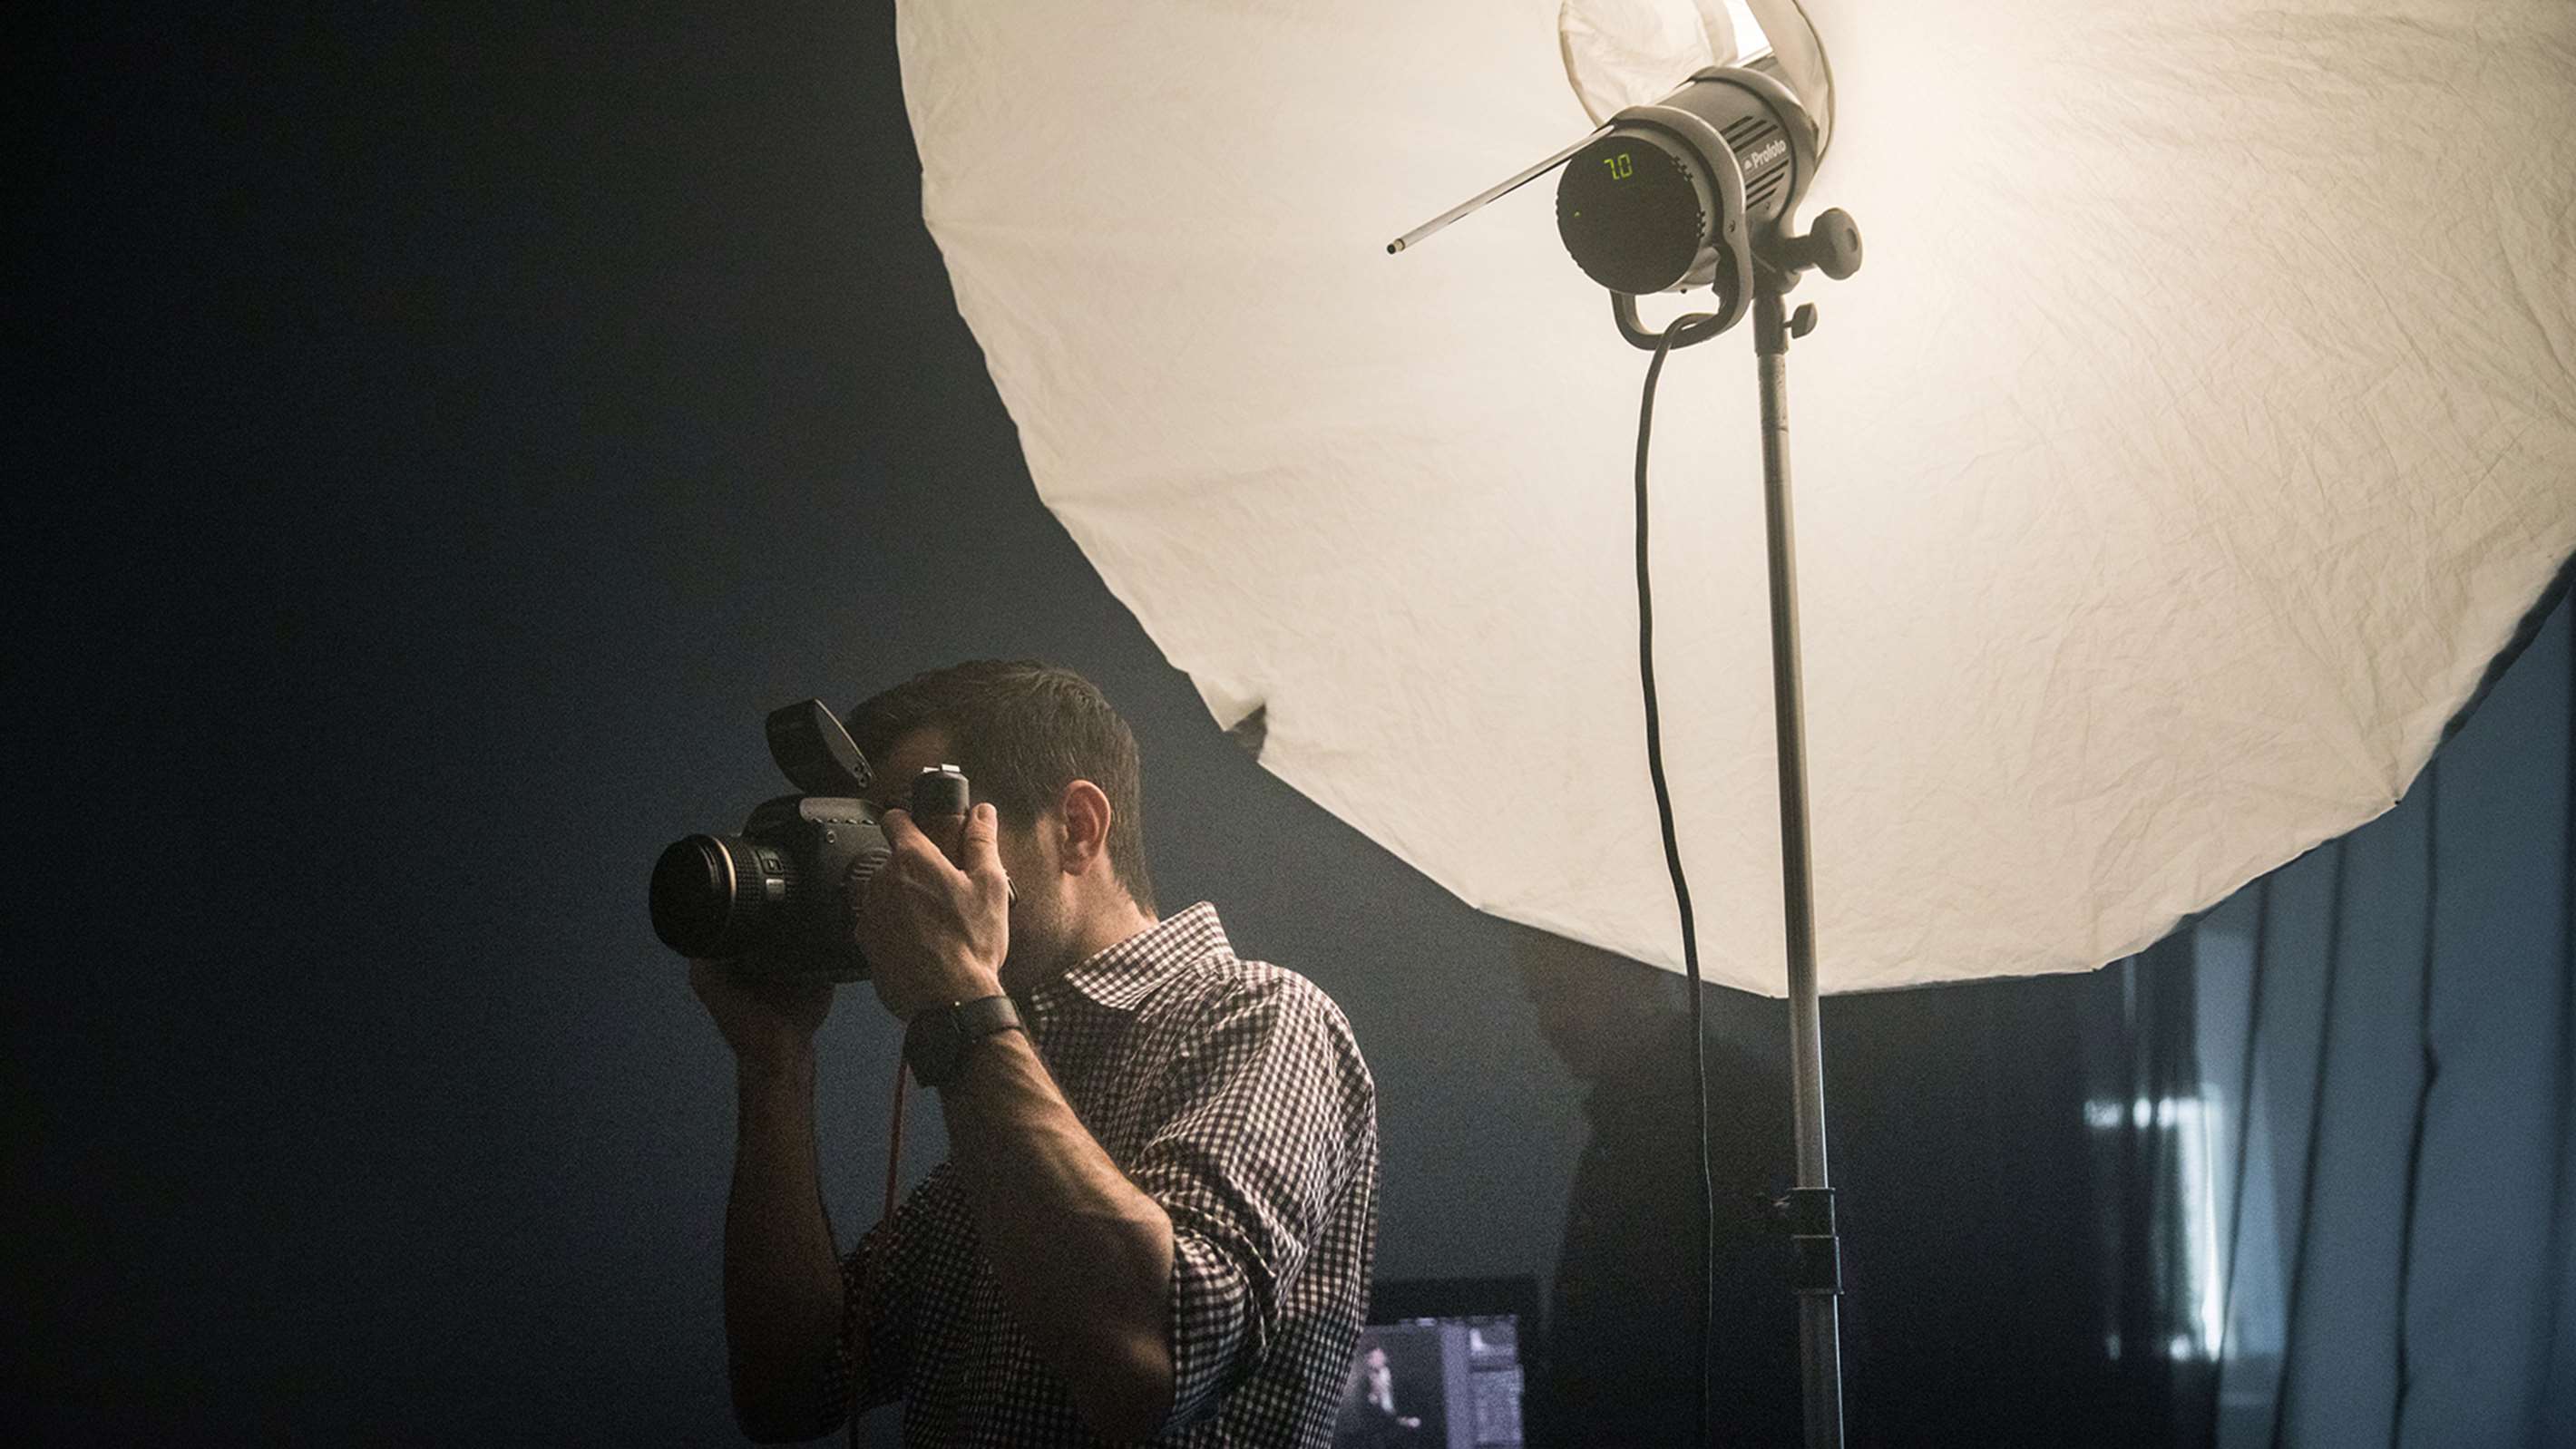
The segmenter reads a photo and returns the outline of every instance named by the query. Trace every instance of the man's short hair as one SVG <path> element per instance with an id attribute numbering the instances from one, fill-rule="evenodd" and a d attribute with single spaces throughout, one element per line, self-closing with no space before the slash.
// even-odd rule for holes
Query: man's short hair
<path id="1" fill-rule="evenodd" d="M 921 673 L 858 704 L 846 720 L 854 741 L 872 759 L 883 758 L 905 735 L 933 727 L 946 737 L 948 760 L 966 771 L 976 798 L 994 803 L 1000 816 L 1024 828 L 1055 807 L 1065 786 L 1080 778 L 1100 787 L 1112 810 L 1106 848 L 1114 877 L 1145 912 L 1156 911 L 1142 840 L 1140 755 L 1132 730 L 1096 686 L 1071 670 L 1038 662 L 984 660 Z"/>

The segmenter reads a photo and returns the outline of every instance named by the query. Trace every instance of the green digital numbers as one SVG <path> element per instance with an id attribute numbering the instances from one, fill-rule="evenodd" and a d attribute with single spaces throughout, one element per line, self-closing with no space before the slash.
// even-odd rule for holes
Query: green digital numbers
<path id="1" fill-rule="evenodd" d="M 1631 153 L 1620 153 L 1615 156 L 1602 158 L 1605 165 L 1614 179 L 1626 179 L 1632 176 L 1633 168 Z"/>

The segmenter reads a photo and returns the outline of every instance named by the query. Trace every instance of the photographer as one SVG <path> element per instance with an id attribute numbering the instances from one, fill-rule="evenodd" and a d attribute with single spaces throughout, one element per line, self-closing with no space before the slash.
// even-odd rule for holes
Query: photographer
<path id="1" fill-rule="evenodd" d="M 830 985 L 760 983 L 696 961 L 690 979 L 738 1059 L 739 1141 L 725 1228 L 725 1316 L 734 1407 L 746 1434 L 765 1441 L 822 1435 L 856 1411 L 901 1397 L 906 1444 L 1043 1446 L 1135 1441 L 1187 1446 L 1324 1444 L 1363 1310 L 1374 1234 L 1377 1152 L 1373 1084 L 1340 1010 L 1304 977 L 1234 956 L 1210 905 L 1158 920 L 1142 851 L 1139 770 L 1132 733 L 1095 687 L 1068 671 L 1027 663 L 973 663 L 923 675 L 860 704 L 848 721 L 890 804 L 926 765 L 962 765 L 980 802 L 962 821 L 885 816 L 893 857 L 857 896 L 854 929 L 884 1008 L 908 1023 L 906 1053 L 918 1080 L 938 1088 L 952 1151 L 893 1215 L 841 1258 L 822 1206 L 814 1142 L 815 1031 L 830 1008 Z"/>

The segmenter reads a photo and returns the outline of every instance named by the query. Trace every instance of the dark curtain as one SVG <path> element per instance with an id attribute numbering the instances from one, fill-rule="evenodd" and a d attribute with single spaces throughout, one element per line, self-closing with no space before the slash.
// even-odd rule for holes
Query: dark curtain
<path id="1" fill-rule="evenodd" d="M 2223 1286 L 2215 1389 L 2200 1440 L 2225 1445 L 2552 1445 L 2576 1442 L 2576 1304 L 2569 1252 L 2576 1122 L 2570 1063 L 2576 1048 L 2576 965 L 2570 929 L 2576 814 L 2569 783 L 2576 696 L 2569 611 L 2562 603 L 2391 814 L 2257 884 L 2240 946 L 2218 922 L 2203 922 L 2191 943 L 2196 981 L 2242 1007 L 2201 1019 L 2201 1095 L 2231 1121 L 2219 1153 L 2223 1248 L 2211 1272 Z"/>
<path id="2" fill-rule="evenodd" d="M 1836 998 L 1826 1004 L 1830 1126 L 1850 1258 L 1848 1400 L 1855 1444 L 2305 1446 L 2538 1446 L 2576 1443 L 2576 1096 L 2570 1093 L 2576 1042 L 2576 802 L 2569 785 L 2576 745 L 2576 640 L 2563 602 L 2526 639 L 2403 800 L 2381 818 L 2256 881 L 2143 954 L 2088 975 Z"/>

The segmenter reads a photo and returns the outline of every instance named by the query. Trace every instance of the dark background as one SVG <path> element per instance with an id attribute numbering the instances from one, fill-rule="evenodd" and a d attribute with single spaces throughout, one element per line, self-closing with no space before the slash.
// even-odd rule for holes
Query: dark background
<path id="1" fill-rule="evenodd" d="M 1039 503 L 922 220 L 886 5 L 755 7 L 102 9 L 38 47 L 44 87 L 20 130 L 37 158 L 17 309 L 20 477 L 40 485 L 17 539 L 34 681 L 16 663 L 10 746 L 33 940 L 9 971 L 10 1329 L 39 1423 L 121 1437 L 700 1442 L 726 1437 L 716 1241 L 732 1143 L 730 1060 L 641 909 L 654 852 L 781 789 L 759 733 L 765 709 L 810 694 L 839 706 L 913 671 L 965 657 L 1040 655 L 1087 672 L 1129 713 L 1146 745 L 1148 833 L 1166 903 L 1216 898 L 1241 949 L 1302 969 L 1350 1007 L 1385 1094 L 1384 1269 L 1394 1276 L 1531 1270 L 1550 1247 L 1577 1132 L 1572 1102 L 1501 962 L 1498 930 L 1270 778 L 1228 743 Z M 844 1238 L 872 1220 L 895 1031 L 866 991 L 844 992 L 827 1027 L 825 1165 Z M 939 1154 L 936 1112 L 919 1105 L 913 1171 Z"/>
<path id="2" fill-rule="evenodd" d="M 38 84 L 17 94 L 11 385 L 17 599 L 7 763 L 15 797 L 5 1059 L 11 1416 L 44 1442 L 726 1442 L 716 1243 L 732 1143 L 729 1059 L 643 915 L 644 872 L 667 839 L 724 824 L 777 788 L 758 731 L 766 708 L 811 694 L 839 706 L 914 670 L 982 654 L 1046 656 L 1092 675 L 1132 718 L 1147 749 L 1147 827 L 1166 904 L 1215 898 L 1240 948 L 1307 972 L 1345 1005 L 1379 1079 L 1385 1157 L 1380 1276 L 1546 1273 L 1581 1132 L 1578 1090 L 1546 1052 L 1490 923 L 1305 802 L 1234 749 L 1041 507 L 924 228 L 885 4 L 805 6 L 87 8 L 25 49 Z M 1912 1395 L 1905 1441 L 2001 1442 L 2009 1386 L 2055 1385 L 2054 1443 L 2104 1408 L 2075 1017 L 2119 1009 L 2107 975 L 1921 992 L 1840 1011 L 1832 1082 L 1857 1260 L 1884 1288 L 1871 1323 L 1905 1354 L 1856 1352 L 1856 1393 Z M 866 991 L 845 992 L 826 1030 L 824 1165 L 844 1241 L 873 1217 L 895 1031 Z M 914 1111 L 913 1176 L 941 1151 L 928 1106 Z"/>

